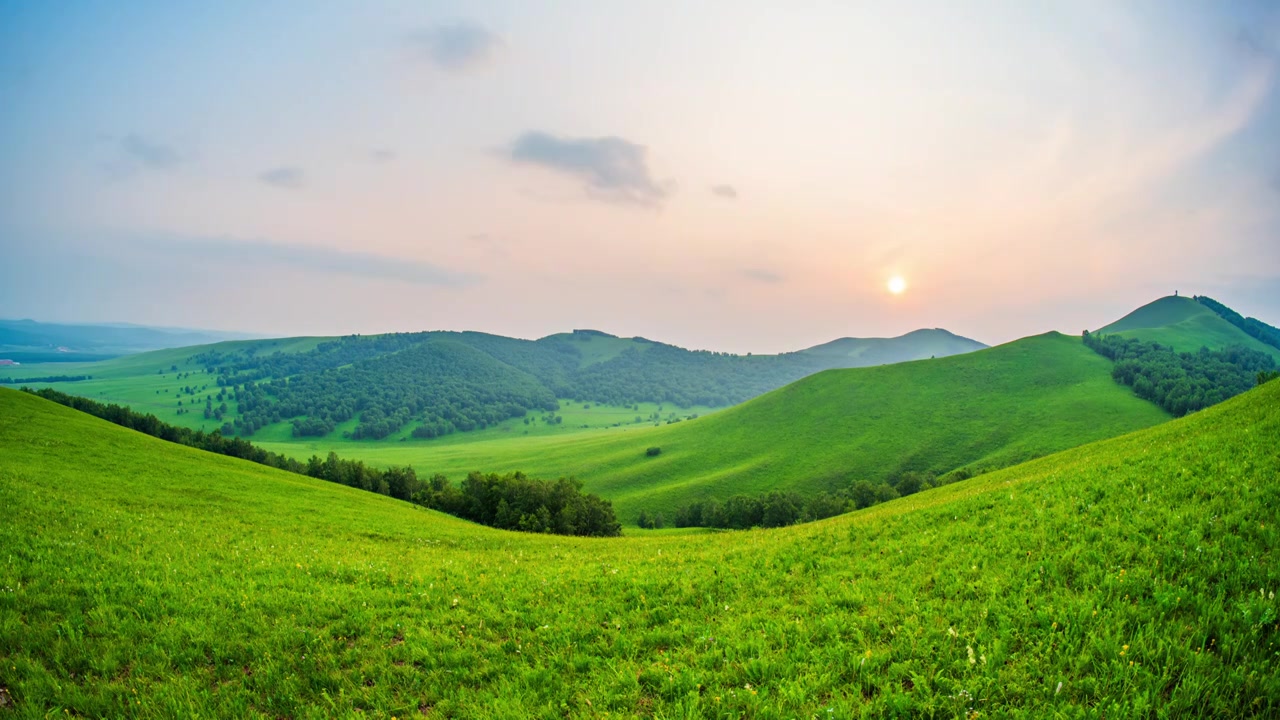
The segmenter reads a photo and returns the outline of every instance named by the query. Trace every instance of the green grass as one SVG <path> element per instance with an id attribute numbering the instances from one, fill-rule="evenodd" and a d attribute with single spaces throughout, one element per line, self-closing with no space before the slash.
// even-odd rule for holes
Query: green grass
<path id="1" fill-rule="evenodd" d="M 1156 342 L 1182 352 L 1194 352 L 1203 346 L 1216 350 L 1232 345 L 1237 345 L 1268 354 L 1280 362 L 1280 351 L 1253 338 L 1217 315 L 1214 311 L 1190 298 L 1178 296 L 1167 296 L 1141 307 L 1117 321 L 1098 330 L 1097 333 L 1112 334 Z"/>
<path id="2" fill-rule="evenodd" d="M 1280 455 L 1280 383 L 1273 383 L 1198 414 L 831 520 L 780 530 L 586 540 L 491 531 L 393 500 L 163 443 L 26 395 L 0 390 L 0 681 L 15 705 L 6 716 L 177 717 L 511 717 L 1092 717 L 1263 717 L 1280 713 L 1276 590 L 1280 590 Z"/>
<path id="3" fill-rule="evenodd" d="M 714 415 L 676 424 L 556 436 L 515 436 L 489 440 L 343 445 L 342 455 L 381 465 L 412 465 L 421 473 L 441 472 L 458 480 L 470 470 L 505 472 L 519 470 L 541 477 L 577 476 L 589 491 L 613 500 L 623 523 L 635 523 L 639 510 L 661 511 L 670 518 L 676 507 L 697 500 L 789 488 L 806 493 L 845 487 L 854 479 L 881 480 L 902 469 L 942 473 L 965 465 L 979 470 L 999 467 L 1168 420 L 1168 415 L 1110 379 L 1110 362 L 1085 347 L 1080 339 L 1054 333 L 964 355 L 877 367 L 823 372 Z M 316 450 L 287 443 L 262 442 L 267 450 L 304 457 Z M 650 458 L 644 453 L 649 446 L 661 447 L 662 455 Z"/>

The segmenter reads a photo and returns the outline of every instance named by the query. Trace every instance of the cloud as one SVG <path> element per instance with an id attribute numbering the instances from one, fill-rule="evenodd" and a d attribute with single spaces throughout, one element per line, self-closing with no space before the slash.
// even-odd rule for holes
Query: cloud
<path id="1" fill-rule="evenodd" d="M 302 169 L 294 166 L 281 166 L 264 171 L 258 175 L 258 179 L 265 183 L 276 187 L 288 189 L 299 189 L 305 184 L 305 175 Z"/>
<path id="2" fill-rule="evenodd" d="M 766 269 L 758 268 L 749 268 L 741 271 L 742 275 L 747 278 L 762 283 L 773 284 L 782 283 L 785 279 L 782 275 Z"/>
<path id="3" fill-rule="evenodd" d="M 724 184 L 720 184 L 712 187 L 711 189 L 712 193 L 720 197 L 728 199 L 738 199 L 738 192 L 732 185 Z"/>
<path id="4" fill-rule="evenodd" d="M 181 163 L 182 159 L 178 153 L 171 147 L 161 143 L 155 142 L 136 134 L 128 134 L 119 141 L 120 149 L 130 160 L 137 164 L 151 169 L 166 170 L 174 168 Z"/>
<path id="5" fill-rule="evenodd" d="M 395 150 L 387 148 L 379 148 L 369 151 L 369 158 L 375 162 L 383 163 L 395 160 L 398 156 Z"/>
<path id="6" fill-rule="evenodd" d="M 409 36 L 409 43 L 441 70 L 457 73 L 485 66 L 502 46 L 502 39 L 482 26 L 472 23 L 461 22 L 441 25 L 419 31 Z"/>
<path id="7" fill-rule="evenodd" d="M 147 243 L 149 247 L 169 250 L 209 260 L 231 261 L 237 264 L 272 265 L 304 270 L 399 281 L 412 284 L 447 287 L 464 287 L 476 284 L 483 279 L 475 274 L 455 271 L 426 262 L 403 258 L 392 258 L 370 254 L 256 240 L 240 240 L 220 238 L 185 238 L 176 240 L 152 240 Z"/>
<path id="8" fill-rule="evenodd" d="M 529 131 L 517 138 L 506 151 L 513 162 L 537 165 L 565 174 L 574 176 L 584 181 L 590 193 L 602 199 L 648 205 L 660 204 L 668 192 L 652 178 L 647 162 L 647 151 L 645 147 L 618 137 L 578 138 L 558 137 L 545 132 Z"/>

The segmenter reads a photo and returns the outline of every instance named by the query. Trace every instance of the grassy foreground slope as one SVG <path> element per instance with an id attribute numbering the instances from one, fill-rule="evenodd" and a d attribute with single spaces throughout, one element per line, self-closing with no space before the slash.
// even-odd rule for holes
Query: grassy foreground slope
<path id="1" fill-rule="evenodd" d="M 1267 716 L 1280 712 L 1278 588 L 1280 381 L 1192 416 L 823 522 L 772 531 L 594 541 L 507 533 L 477 527 L 399 502 L 164 443 L 26 395 L 0 389 L 0 545 L 0 690 L 11 716 L 212 717 L 631 717 L 990 716 L 994 717 Z"/>
<path id="2" fill-rule="evenodd" d="M 1122 318 L 1096 331 L 1101 334 L 1116 334 L 1127 337 L 1156 342 L 1182 352 L 1194 352 L 1200 348 L 1221 349 L 1231 345 L 1237 345 L 1268 354 L 1280 361 L 1280 350 L 1259 341 L 1229 323 L 1212 310 L 1191 298 L 1178 296 L 1166 296 L 1141 307 Z"/>
<path id="3" fill-rule="evenodd" d="M 714 415 L 662 427 L 566 437 L 516 437 L 488 442 L 343 447 L 343 455 L 383 464 L 410 465 L 425 473 L 443 472 L 458 480 L 470 470 L 505 472 L 519 470 L 541 477 L 577 476 L 591 492 L 613 500 L 623 523 L 634 523 L 640 509 L 672 513 L 677 506 L 698 500 L 787 489 L 806 493 L 845 487 L 853 480 L 881 481 L 906 470 L 942 473 L 965 466 L 981 469 L 999 467 L 1166 421 L 1170 415 L 1111 380 L 1111 363 L 1082 344 L 1079 338 L 1051 333 L 964 355 L 877 367 L 823 372 Z M 305 454 L 287 443 L 264 443 L 263 447 L 276 452 Z M 661 456 L 647 457 L 645 450 L 660 446 Z"/>

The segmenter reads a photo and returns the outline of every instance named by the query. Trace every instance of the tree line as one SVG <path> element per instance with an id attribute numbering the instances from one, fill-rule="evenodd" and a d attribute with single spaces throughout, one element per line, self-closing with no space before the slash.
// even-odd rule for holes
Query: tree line
<path id="1" fill-rule="evenodd" d="M 714 499 L 693 502 L 678 507 L 670 521 L 677 527 L 702 527 L 724 529 L 774 528 L 818 520 L 865 508 L 927 489 L 973 477 L 973 472 L 966 467 L 938 476 L 916 471 L 905 471 L 897 473 L 881 484 L 860 479 L 834 492 L 824 492 L 806 497 L 794 491 L 772 491 L 755 496 L 738 495 L 721 502 Z M 641 528 L 663 528 L 669 520 L 662 513 L 641 510 L 637 522 Z"/>
<path id="2" fill-rule="evenodd" d="M 116 404 L 106 404 L 46 388 L 37 390 L 23 387 L 26 392 L 159 439 L 401 499 L 482 524 L 512 530 L 585 536 L 615 536 L 621 533 L 611 502 L 581 491 L 581 482 L 566 477 L 552 482 L 530 478 L 520 473 L 504 475 L 472 473 L 456 488 L 440 473 L 423 482 L 411 466 L 376 468 L 357 460 L 342 459 L 333 451 L 323 459 L 314 455 L 305 462 L 257 447 L 242 438 L 225 436 L 217 430 L 211 433 L 171 425 L 150 414 L 143 414 Z"/>
<path id="3" fill-rule="evenodd" d="M 1230 308 L 1206 296 L 1195 296 L 1194 300 L 1214 311 L 1218 315 L 1228 322 L 1252 337 L 1272 347 L 1280 349 L 1280 329 L 1251 317 L 1245 318 Z"/>
<path id="4" fill-rule="evenodd" d="M 1118 382 L 1132 388 L 1136 395 L 1158 405 L 1176 417 L 1213 405 L 1250 389 L 1261 380 L 1260 374 L 1275 370 L 1275 360 L 1267 354 L 1235 345 L 1215 351 L 1202 347 L 1197 353 L 1177 352 L 1156 342 L 1084 332 L 1083 342 L 1096 352 L 1114 362 L 1112 376 Z"/>
<path id="5" fill-rule="evenodd" d="M 572 478 L 561 478 L 553 482 L 537 480 L 518 472 L 505 475 L 471 472 L 457 488 L 440 475 L 433 476 L 418 496 L 420 504 L 466 519 L 493 527 L 530 532 L 585 536 L 617 536 L 621 534 L 621 527 L 615 516 L 611 503 L 595 495 L 583 493 L 581 482 Z"/>
<path id="6" fill-rule="evenodd" d="M 92 379 L 91 375 L 51 375 L 53 376 L 30 377 L 15 379 L 11 377 L 0 377 L 0 384 L 41 383 L 68 382 L 78 382 Z"/>

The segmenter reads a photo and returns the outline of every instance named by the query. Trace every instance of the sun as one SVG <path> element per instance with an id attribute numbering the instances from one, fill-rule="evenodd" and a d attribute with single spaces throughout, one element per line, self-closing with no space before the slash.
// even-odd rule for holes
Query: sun
<path id="1" fill-rule="evenodd" d="M 897 295 L 902 294 L 907 288 L 907 283 L 903 277 L 896 275 L 888 279 L 887 287 L 890 293 Z"/>

